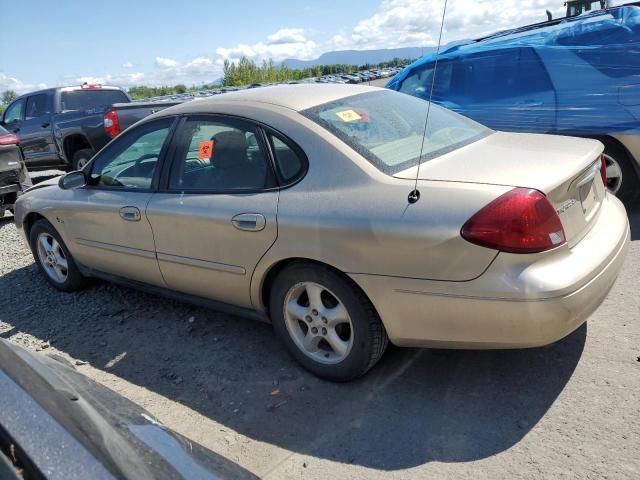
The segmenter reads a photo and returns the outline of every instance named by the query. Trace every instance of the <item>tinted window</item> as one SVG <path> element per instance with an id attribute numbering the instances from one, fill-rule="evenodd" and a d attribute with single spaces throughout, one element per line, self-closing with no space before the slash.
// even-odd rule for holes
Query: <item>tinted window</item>
<path id="1" fill-rule="evenodd" d="M 511 98 L 554 89 L 544 65 L 533 48 L 514 48 L 488 51 L 438 62 L 433 89 L 433 100 L 438 101 L 451 101 L 464 105 L 470 102 L 479 103 Z M 407 77 L 400 86 L 399 91 L 425 99 L 429 98 L 430 91 L 433 80 L 433 63 L 418 68 Z"/>
<path id="2" fill-rule="evenodd" d="M 285 182 L 289 182 L 293 180 L 297 177 L 302 174 L 305 165 L 304 161 L 301 157 L 301 152 L 297 152 L 295 148 L 291 146 L 284 140 L 270 133 L 268 136 L 274 155 L 276 163 L 281 179 Z"/>
<path id="3" fill-rule="evenodd" d="M 168 118 L 148 123 L 138 127 L 112 142 L 94 161 L 91 170 L 91 184 L 96 185 L 137 189 L 147 189 L 151 187 L 152 181 L 161 152 L 174 119 Z"/>
<path id="4" fill-rule="evenodd" d="M 478 140 L 491 133 L 491 130 L 475 122 L 434 104 L 431 107 L 427 130 L 425 135 L 425 120 L 429 103 L 416 97 L 391 91 L 380 91 L 347 97 L 312 108 L 301 113 L 321 125 L 355 150 L 384 172 L 392 174 L 417 165 L 419 161 L 429 160 Z"/>
<path id="5" fill-rule="evenodd" d="M 24 99 L 20 99 L 14 103 L 9 107 L 5 113 L 4 120 L 7 124 L 13 121 L 22 120 L 23 111 L 24 107 Z"/>
<path id="6" fill-rule="evenodd" d="M 449 89 L 451 98 L 455 101 L 460 98 L 475 102 L 484 102 L 510 98 L 545 91 L 551 91 L 553 88 L 545 68 L 534 49 L 530 48 L 518 48 L 491 51 L 460 58 L 454 62 Z"/>
<path id="7" fill-rule="evenodd" d="M 267 166 L 266 157 L 258 139 L 256 128 L 248 123 L 218 119 L 194 119 L 185 122 L 181 131 L 181 147 L 177 150 L 170 175 L 169 188 L 173 190 L 187 191 L 222 192 L 237 190 L 261 190 L 272 183 Z"/>
<path id="8" fill-rule="evenodd" d="M 39 94 L 28 97 L 26 104 L 26 108 L 25 119 L 37 118 L 46 115 L 50 113 L 48 106 L 48 98 L 47 94 Z"/>
<path id="9" fill-rule="evenodd" d="M 106 107 L 114 103 L 125 102 L 130 102 L 124 92 L 117 90 L 103 90 L 97 89 L 95 90 L 83 90 L 63 91 L 61 94 L 61 107 L 62 111 L 86 110 L 94 108 Z"/>

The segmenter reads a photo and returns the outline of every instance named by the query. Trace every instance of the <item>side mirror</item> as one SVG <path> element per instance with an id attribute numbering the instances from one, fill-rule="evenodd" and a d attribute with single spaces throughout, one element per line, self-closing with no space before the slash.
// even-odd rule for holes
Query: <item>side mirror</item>
<path id="1" fill-rule="evenodd" d="M 87 181 L 86 177 L 84 172 L 80 171 L 73 171 L 66 174 L 60 178 L 58 184 L 61 189 L 66 190 L 81 187 L 86 185 Z"/>

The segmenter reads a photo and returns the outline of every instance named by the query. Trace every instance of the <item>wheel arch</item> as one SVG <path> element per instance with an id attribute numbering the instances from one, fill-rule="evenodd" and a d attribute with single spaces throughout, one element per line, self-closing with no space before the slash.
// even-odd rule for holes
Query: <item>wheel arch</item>
<path id="1" fill-rule="evenodd" d="M 73 160 L 73 156 L 78 150 L 85 149 L 93 149 L 86 136 L 78 133 L 73 133 L 64 138 L 63 143 L 63 150 L 66 161 L 70 164 Z"/>
<path id="2" fill-rule="evenodd" d="M 259 310 L 266 312 L 268 315 L 269 305 L 269 297 L 272 286 L 279 273 L 292 264 L 299 263 L 313 264 L 330 270 L 341 276 L 361 292 L 372 304 L 371 299 L 364 290 L 351 276 L 339 269 L 329 264 L 315 259 L 303 257 L 289 257 L 277 261 L 271 264 L 266 270 L 265 274 L 261 276 L 262 280 L 258 287 L 257 296 L 255 299 L 255 304 Z"/>
<path id="3" fill-rule="evenodd" d="M 50 223 L 48 219 L 43 215 L 39 213 L 35 212 L 29 212 L 25 217 L 23 221 L 23 227 L 25 236 L 28 242 L 29 241 L 31 229 L 38 220 L 43 219 Z"/>

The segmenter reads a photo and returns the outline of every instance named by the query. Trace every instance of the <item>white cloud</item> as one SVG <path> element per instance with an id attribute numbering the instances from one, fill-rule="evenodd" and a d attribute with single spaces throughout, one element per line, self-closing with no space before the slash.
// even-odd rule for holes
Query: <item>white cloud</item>
<path id="1" fill-rule="evenodd" d="M 437 42 L 444 0 L 382 0 L 375 12 L 357 22 L 352 28 L 326 33 L 325 40 L 319 41 L 320 32 L 301 28 L 281 28 L 255 44 L 244 43 L 218 48 L 213 52 L 187 56 L 180 60 L 162 56 L 155 57 L 143 71 L 116 74 L 95 72 L 86 72 L 60 77 L 64 84 L 75 84 L 84 82 L 120 85 L 126 87 L 143 84 L 152 86 L 173 85 L 180 83 L 188 85 L 210 83 L 222 76 L 223 60 L 238 61 L 243 55 L 257 62 L 269 59 L 279 62 L 287 58 L 308 59 L 317 58 L 320 54 L 331 50 L 392 48 L 406 46 L 433 46 Z M 565 15 L 561 0 L 449 0 L 443 34 L 443 44 L 457 40 L 473 38 L 504 29 L 546 20 L 545 10 L 549 9 L 556 18 Z M 27 83 L 0 72 L 0 91 L 12 89 L 20 93 L 46 87 L 45 83 Z M 141 64 L 128 61 L 121 64 L 121 68 L 141 70 Z M 620 4 L 626 0 L 614 0 L 612 4 Z"/>
<path id="2" fill-rule="evenodd" d="M 133 86 L 144 84 L 146 83 L 146 75 L 140 71 L 135 73 L 113 74 L 108 74 L 101 76 L 67 76 L 64 82 L 72 85 L 86 83 L 90 84 L 113 85 L 127 88 Z"/>
<path id="3" fill-rule="evenodd" d="M 282 44 L 301 43 L 305 43 L 306 41 L 305 35 L 303 29 L 293 28 L 286 29 L 281 29 L 267 37 L 267 44 L 272 45 Z"/>
<path id="4" fill-rule="evenodd" d="M 26 83 L 14 77 L 11 77 L 1 72 L 0 73 L 0 92 L 7 90 L 12 90 L 19 94 L 25 93 L 31 91 L 46 88 L 48 86 L 44 83 Z"/>
<path id="5" fill-rule="evenodd" d="M 339 34 L 334 36 L 329 43 L 330 47 L 363 49 L 378 48 L 390 48 L 406 46 L 432 46 L 437 43 L 444 4 L 444 0 L 383 0 L 377 10 L 373 15 L 358 22 L 349 34 Z M 562 16 L 564 8 L 559 0 L 532 0 L 525 2 L 518 0 L 449 0 L 447 7 L 443 32 L 443 43 L 463 39 L 478 37 L 491 32 L 546 20 L 545 10 L 549 9 L 555 17 Z"/>
<path id="6" fill-rule="evenodd" d="M 161 68 L 172 68 L 178 66 L 178 62 L 175 60 L 170 58 L 162 57 L 156 57 L 155 60 L 155 65 Z"/>
<path id="7" fill-rule="evenodd" d="M 237 46 L 229 48 L 218 48 L 215 53 L 223 59 L 228 59 L 232 61 L 237 61 L 243 56 L 256 61 L 260 61 L 268 59 L 272 59 L 277 62 L 289 58 L 307 59 L 314 58 L 319 55 L 318 44 L 312 40 L 308 39 L 303 29 L 295 28 L 284 28 L 268 36 L 265 42 L 259 42 L 251 45 L 247 44 L 238 44 Z"/>

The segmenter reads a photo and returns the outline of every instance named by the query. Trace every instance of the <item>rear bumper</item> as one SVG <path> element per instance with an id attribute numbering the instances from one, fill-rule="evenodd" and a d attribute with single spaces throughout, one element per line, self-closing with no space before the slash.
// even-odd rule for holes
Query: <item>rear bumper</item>
<path id="1" fill-rule="evenodd" d="M 603 204 L 598 220 L 587 235 L 573 249 L 565 246 L 544 254 L 522 255 L 500 253 L 482 276 L 467 282 L 446 282 L 357 274 L 351 275 L 370 298 L 381 317 L 391 341 L 396 345 L 407 346 L 456 348 L 519 348 L 546 345 L 562 338 L 580 326 L 602 302 L 613 285 L 624 260 L 630 239 L 628 220 L 623 206 L 615 197 L 608 195 Z"/>

